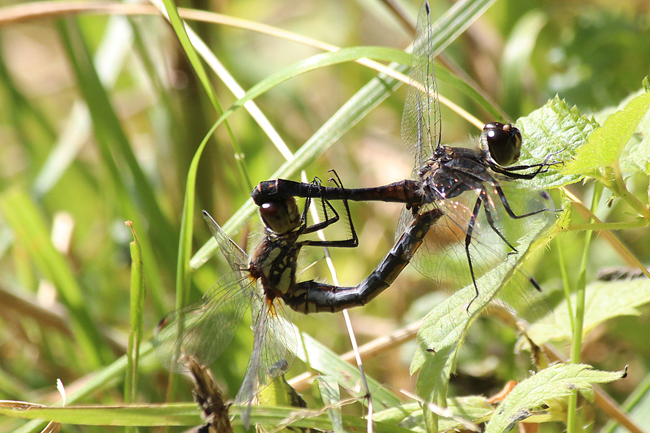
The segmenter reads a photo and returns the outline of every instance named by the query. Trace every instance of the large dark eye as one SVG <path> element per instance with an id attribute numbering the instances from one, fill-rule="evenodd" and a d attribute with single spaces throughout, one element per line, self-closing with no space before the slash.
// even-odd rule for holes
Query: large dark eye
<path id="1" fill-rule="evenodd" d="M 282 234 L 290 232 L 300 225 L 300 219 L 297 206 L 293 198 L 288 198 L 283 202 L 273 202 L 263 203 L 259 208 L 260 215 L 266 226 L 274 232 Z"/>
<path id="2" fill-rule="evenodd" d="M 485 125 L 482 135 L 481 142 L 482 150 L 485 154 L 486 150 L 492 159 L 498 164 L 502 166 L 507 166 L 515 162 L 519 159 L 520 155 L 522 140 L 521 133 L 517 128 L 510 124 L 503 124 L 498 122 L 494 122 Z"/>

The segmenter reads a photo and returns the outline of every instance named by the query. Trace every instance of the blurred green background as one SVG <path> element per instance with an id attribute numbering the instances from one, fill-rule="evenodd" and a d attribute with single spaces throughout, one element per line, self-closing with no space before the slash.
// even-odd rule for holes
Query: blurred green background
<path id="1" fill-rule="evenodd" d="M 62 18 L 29 15 L 14 21 L 10 12 L 21 3 L 5 0 L 0 6 L 0 181 L 2 216 L 0 234 L 0 398 L 45 402 L 58 401 L 54 386 L 57 377 L 68 385 L 124 354 L 129 328 L 130 232 L 123 222 L 131 219 L 143 245 L 147 293 L 144 327 L 147 339 L 162 316 L 173 309 L 178 242 L 187 171 L 194 152 L 217 117 L 167 22 L 156 16 L 93 14 Z M 537 108 L 557 94 L 588 115 L 615 105 L 640 87 L 642 78 L 650 73 L 650 4 L 646 1 L 534 1 L 500 0 L 444 51 L 444 63 L 462 74 L 514 120 Z M 177 2 L 179 7 L 207 10 L 272 26 L 342 47 L 373 45 L 404 49 L 412 42 L 412 34 L 381 1 L 268 1 Z M 228 119 L 241 151 L 239 158 L 223 125 L 206 147 L 198 170 L 196 211 L 206 209 L 222 225 L 249 199 L 251 187 L 236 165 L 241 161 L 253 185 L 268 178 L 285 160 L 251 116 L 241 109 Z M 306 177 L 328 179 L 328 170 L 334 167 L 347 187 L 380 185 L 410 177 L 413 163 L 398 134 L 405 91 L 404 85 L 306 167 Z M 377 72 L 353 63 L 344 63 L 292 78 L 254 100 L 293 153 Z M 248 30 L 212 24 L 190 23 L 242 88 L 247 89 L 286 66 L 320 52 L 317 48 Z M 497 392 L 505 380 L 515 377 L 514 362 L 526 373 L 527 361 L 509 357 L 517 335 L 492 319 L 482 319 L 470 334 L 453 384 L 460 395 Z M 616 319 L 585 347 L 585 361 L 613 371 L 630 364 L 630 378 L 609 388 L 618 399 L 626 397 L 646 373 L 650 357 L 645 330 L 649 316 Z M 355 285 L 369 274 L 391 246 L 401 206 L 386 204 L 352 204 L 352 213 L 360 238 L 359 249 L 332 251 L 341 284 Z M 386 334 L 421 317 L 407 316 L 414 300 L 429 292 L 427 281 L 409 267 L 393 286 L 368 306 L 350 311 L 358 338 L 363 342 Z M 252 339 L 245 325 L 214 371 L 229 397 L 233 397 L 244 373 Z M 366 371 L 389 387 L 413 389 L 414 378 L 408 377 L 409 347 L 378 355 L 367 362 Z M 338 353 L 350 350 L 341 315 L 323 314 L 294 318 L 298 326 Z M 164 402 L 167 375 L 154 358 L 143 365 L 139 402 Z M 192 275 L 193 300 L 197 300 L 228 269 L 220 256 Z M 480 131 L 443 106 L 443 142 L 456 142 Z M 71 335 L 69 316 L 77 317 L 76 324 L 92 323 L 99 359 L 80 356 L 79 342 Z M 636 229 L 618 234 L 643 263 L 650 262 L 647 229 Z M 439 92 L 487 123 L 492 120 L 479 106 L 445 83 L 439 81 Z M 622 263 L 608 247 L 596 239 L 589 265 L 590 279 L 601 266 Z M 554 286 L 559 277 L 556 251 L 549 251 L 538 266 L 539 281 Z M 320 249 L 305 249 L 304 265 L 318 261 L 302 278 L 318 276 L 328 280 Z M 82 401 L 109 404 L 122 401 L 118 383 Z M 582 233 L 563 239 L 567 262 L 578 264 Z M 211 236 L 199 214 L 195 211 L 193 251 L 198 250 Z M 228 108 L 237 98 L 210 72 L 221 105 Z M 255 216 L 234 239 L 245 248 L 260 226 Z M 95 92 L 84 47 L 92 57 L 107 93 Z M 401 0 L 399 4 L 413 23 L 420 2 Z M 633 178 L 634 191 L 644 197 L 648 177 Z M 434 2 L 434 17 L 444 13 L 452 3 Z M 590 194 L 590 184 L 574 186 L 577 195 Z M 626 210 L 615 207 L 603 211 L 612 219 Z M 1 431 L 18 425 L 15 420 L 0 420 Z M 50 235 L 58 253 L 42 243 Z M 95 107 L 92 123 L 86 107 Z"/>

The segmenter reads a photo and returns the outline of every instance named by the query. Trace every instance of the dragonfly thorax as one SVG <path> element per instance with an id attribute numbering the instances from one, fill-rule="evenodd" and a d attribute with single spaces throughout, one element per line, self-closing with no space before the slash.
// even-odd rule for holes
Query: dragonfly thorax
<path id="1" fill-rule="evenodd" d="M 250 265 L 251 273 L 262 280 L 262 284 L 265 294 L 268 299 L 273 299 L 277 297 L 281 297 L 289 291 L 295 283 L 295 276 L 297 264 L 297 258 L 301 246 L 297 241 L 298 233 L 276 234 L 267 233 L 268 235 L 257 248 L 252 256 Z"/>

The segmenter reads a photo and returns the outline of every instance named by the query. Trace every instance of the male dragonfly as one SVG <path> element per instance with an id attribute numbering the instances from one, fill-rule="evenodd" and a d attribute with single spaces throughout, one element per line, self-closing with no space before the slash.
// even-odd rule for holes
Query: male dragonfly
<path id="1" fill-rule="evenodd" d="M 541 163 L 526 165 L 512 165 L 519 159 L 522 142 L 521 132 L 513 125 L 495 122 L 485 125 L 477 148 L 442 145 L 440 110 L 433 62 L 434 54 L 432 43 L 434 36 L 429 5 L 425 0 L 420 10 L 413 49 L 410 81 L 403 113 L 401 135 L 405 144 L 415 155 L 414 179 L 408 179 L 379 187 L 350 189 L 330 187 L 318 191 L 324 199 L 343 199 L 359 201 L 380 201 L 405 203 L 407 209 L 402 213 L 398 233 L 416 216 L 431 209 L 439 209 L 444 215 L 432 229 L 425 242 L 427 253 L 422 251 L 414 265 L 424 274 L 447 289 L 462 287 L 473 283 L 477 298 L 479 291 L 478 279 L 503 260 L 508 252 L 516 249 L 505 235 L 520 236 L 541 219 L 547 219 L 552 203 L 547 193 L 518 187 L 516 181 L 536 178 L 558 162 L 551 160 L 554 154 L 549 155 Z M 261 182 L 250 194 L 256 203 L 289 196 L 308 197 L 311 193 L 306 184 L 283 179 Z M 491 232 L 481 230 L 481 226 L 490 226 Z M 534 286 L 539 289 L 538 285 L 531 279 Z M 475 195 L 463 194 L 471 191 Z"/>
<path id="2" fill-rule="evenodd" d="M 265 236 L 250 257 L 228 236 L 207 212 L 202 213 L 233 272 L 219 280 L 199 304 L 174 312 L 163 319 L 156 329 L 155 340 L 158 356 L 166 367 L 174 372 L 185 370 L 182 360 L 189 356 L 208 367 L 220 356 L 231 341 L 248 305 L 252 308 L 254 338 L 253 349 L 242 385 L 235 399 L 236 404 L 250 403 L 261 387 L 267 385 L 271 379 L 286 373 L 292 364 L 297 348 L 297 330 L 285 316 L 280 299 L 292 309 L 304 313 L 327 311 L 332 312 L 363 304 L 385 290 L 405 267 L 421 243 L 423 237 L 441 214 L 435 209 L 417 216 L 404 232 L 400 239 L 374 272 L 357 287 L 337 287 L 313 281 L 296 282 L 296 263 L 300 249 L 305 246 L 356 247 L 358 242 L 346 200 L 344 204 L 351 233 L 350 239 L 333 241 L 300 240 L 299 237 L 325 228 L 339 220 L 339 215 L 329 202 L 321 200 L 325 220 L 319 224 L 307 225 L 307 212 L 310 202 L 309 197 L 301 215 L 294 197 L 263 203 L 259 211 L 265 226 Z M 242 416 L 243 424 L 248 425 L 248 410 Z M 323 187 L 313 182 L 310 186 L 316 190 Z M 328 217 L 328 208 L 335 216 Z"/>

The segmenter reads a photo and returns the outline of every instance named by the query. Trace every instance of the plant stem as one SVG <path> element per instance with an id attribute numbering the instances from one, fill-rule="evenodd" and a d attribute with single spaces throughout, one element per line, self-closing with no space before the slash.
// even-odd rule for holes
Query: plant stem
<path id="1" fill-rule="evenodd" d="M 584 319 L 586 278 L 586 272 L 588 255 L 590 243 L 593 231 L 588 231 L 585 236 L 583 253 L 576 290 L 576 305 L 574 321 L 573 337 L 570 362 L 575 363 L 580 363 L 580 357 Z M 577 391 L 575 391 L 569 398 L 569 403 L 567 413 L 567 429 L 568 433 L 575 433 L 577 428 L 577 400 L 578 396 Z M 595 213 L 603 191 L 604 186 L 601 182 L 595 183 L 592 201 L 591 212 Z"/>
<path id="2" fill-rule="evenodd" d="M 572 312 L 573 311 L 570 298 L 571 294 L 570 287 L 570 283 L 567 272 L 566 265 L 564 258 L 562 241 L 561 240 L 561 236 L 556 236 L 556 242 L 558 249 L 558 256 L 562 279 L 564 288 L 565 296 L 567 303 L 567 307 L 569 311 L 569 316 L 571 324 L 571 328 L 574 329 L 574 318 Z"/>
<path id="3" fill-rule="evenodd" d="M 647 206 L 640 201 L 632 194 L 628 190 L 626 186 L 619 166 L 616 163 L 613 168 L 614 172 L 612 178 L 605 179 L 601 179 L 603 184 L 609 189 L 618 197 L 622 199 L 626 202 L 645 219 L 650 219 L 650 211 Z"/>

